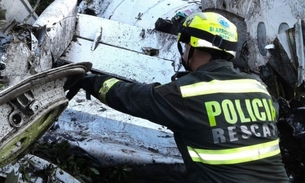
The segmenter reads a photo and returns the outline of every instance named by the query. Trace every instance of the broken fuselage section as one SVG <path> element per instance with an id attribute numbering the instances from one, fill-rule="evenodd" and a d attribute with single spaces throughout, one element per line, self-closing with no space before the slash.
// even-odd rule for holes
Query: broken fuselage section
<path id="1" fill-rule="evenodd" d="M 75 25 L 75 15 L 73 10 L 66 9 L 62 11 L 71 12 L 71 17 L 74 16 L 74 18 L 62 20 L 60 16 L 57 22 L 54 20 L 52 26 L 45 25 L 39 26 L 39 19 L 32 25 L 14 20 L 10 21 L 2 17 L 3 23 L 0 30 L 1 38 L 0 52 L 1 56 L 0 65 L 0 167 L 16 161 L 25 155 L 37 139 L 38 139 L 48 130 L 58 117 L 68 105 L 68 100 L 64 94 L 71 84 L 85 75 L 91 67 L 91 63 L 70 64 L 56 67 L 56 60 L 63 51 L 60 46 L 52 47 L 52 45 L 58 38 L 54 37 L 54 32 L 67 31 L 66 27 L 62 29 L 61 25 L 72 26 L 72 30 Z M 73 34 L 70 35 L 66 34 L 68 41 L 61 40 L 61 46 L 66 47 L 72 39 Z M 8 16 L 12 13 L 13 9 L 6 10 Z"/>

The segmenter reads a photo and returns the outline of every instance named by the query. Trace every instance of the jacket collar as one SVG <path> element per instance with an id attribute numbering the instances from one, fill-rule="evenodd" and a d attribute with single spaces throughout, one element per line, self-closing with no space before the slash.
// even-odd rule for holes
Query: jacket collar
<path id="1" fill-rule="evenodd" d="M 210 72 L 215 71 L 213 72 L 217 71 L 219 72 L 220 71 L 230 70 L 230 71 L 234 70 L 233 63 L 229 61 L 218 59 L 217 60 L 213 60 L 208 63 L 203 65 L 196 69 L 198 70 L 195 71 L 208 71 Z"/>

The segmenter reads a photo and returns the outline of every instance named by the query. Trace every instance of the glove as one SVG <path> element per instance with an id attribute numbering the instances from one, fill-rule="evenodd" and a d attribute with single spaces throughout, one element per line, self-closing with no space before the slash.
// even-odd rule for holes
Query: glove
<path id="1" fill-rule="evenodd" d="M 105 81 L 111 77 L 107 75 L 88 74 L 84 77 L 70 88 L 68 93 L 67 93 L 66 97 L 70 100 L 76 95 L 81 88 L 85 90 L 87 94 L 87 100 L 88 98 L 88 94 L 89 96 L 91 95 L 95 97 L 96 98 L 98 98 L 98 93 L 104 82 Z"/>
<path id="2" fill-rule="evenodd" d="M 66 94 L 66 98 L 69 100 L 71 100 L 78 92 L 81 88 L 82 83 L 81 81 L 82 79 L 76 83 L 71 87 L 68 89 L 68 93 Z"/>

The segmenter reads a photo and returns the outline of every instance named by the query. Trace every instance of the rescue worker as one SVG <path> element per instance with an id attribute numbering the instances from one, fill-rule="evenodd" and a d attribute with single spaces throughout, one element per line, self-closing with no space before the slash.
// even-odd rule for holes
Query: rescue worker
<path id="1" fill-rule="evenodd" d="M 173 81 L 163 85 L 158 83 L 146 84 L 125 82 L 107 75 L 88 74 L 81 82 L 82 88 L 98 99 L 112 108 L 128 114 L 146 119 L 158 124 L 166 126 L 173 131 L 175 140 L 184 161 L 190 183 L 288 183 L 288 178 L 281 158 L 277 126 L 278 105 L 272 98 L 263 84 L 246 74 L 236 71 L 230 61 L 234 58 L 237 47 L 238 38 L 236 26 L 223 16 L 213 12 L 198 12 L 188 16 L 179 30 L 178 39 L 178 48 L 181 55 L 181 61 L 186 71 L 184 74 L 179 73 Z M 185 44 L 185 49 L 183 54 L 183 48 L 182 44 Z"/>

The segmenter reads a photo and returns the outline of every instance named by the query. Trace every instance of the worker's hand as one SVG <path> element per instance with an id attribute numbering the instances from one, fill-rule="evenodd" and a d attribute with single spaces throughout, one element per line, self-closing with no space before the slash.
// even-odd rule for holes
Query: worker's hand
<path id="1" fill-rule="evenodd" d="M 77 94 L 82 87 L 82 79 L 80 80 L 73 85 L 72 87 L 68 88 L 68 91 L 66 95 L 67 99 L 70 100 Z"/>
<path id="2" fill-rule="evenodd" d="M 90 75 L 85 76 L 82 81 L 82 89 L 83 89 L 89 94 L 97 98 L 98 97 L 98 93 L 104 82 L 108 76 L 106 75 L 88 74 Z"/>
<path id="3" fill-rule="evenodd" d="M 98 93 L 104 82 L 106 80 L 109 78 L 111 78 L 107 75 L 88 74 L 87 75 L 74 85 L 70 88 L 68 93 L 67 93 L 66 97 L 70 100 L 76 95 L 81 88 L 83 89 L 89 94 L 97 98 L 98 98 Z"/>

